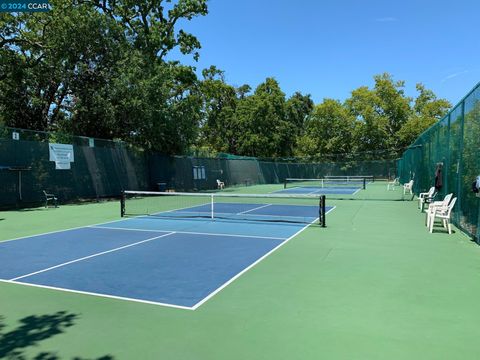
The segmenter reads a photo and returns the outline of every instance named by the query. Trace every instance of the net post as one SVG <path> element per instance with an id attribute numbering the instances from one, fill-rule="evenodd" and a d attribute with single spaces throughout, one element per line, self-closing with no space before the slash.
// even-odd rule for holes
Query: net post
<path id="1" fill-rule="evenodd" d="M 213 221 L 214 217 L 214 196 L 212 193 L 211 198 L 211 218 Z"/>
<path id="2" fill-rule="evenodd" d="M 287 187 L 287 178 L 285 178 L 284 181 L 284 189 L 288 188 Z"/>
<path id="3" fill-rule="evenodd" d="M 366 179 L 364 176 L 363 181 L 363 190 L 367 189 L 366 188 Z"/>
<path id="4" fill-rule="evenodd" d="M 326 208 L 325 204 L 326 200 L 326 196 L 325 195 L 321 195 L 319 201 L 319 225 L 322 227 L 326 227 Z"/>
<path id="5" fill-rule="evenodd" d="M 121 194 L 120 200 L 121 210 L 120 208 L 121 212 L 121 217 L 124 217 L 125 215 L 125 193 L 122 189 Z"/>

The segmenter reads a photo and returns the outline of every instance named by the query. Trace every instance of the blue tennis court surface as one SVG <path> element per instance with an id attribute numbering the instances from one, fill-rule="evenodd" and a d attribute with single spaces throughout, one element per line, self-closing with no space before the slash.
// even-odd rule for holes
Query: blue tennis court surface
<path id="1" fill-rule="evenodd" d="M 116 221 L 98 225 L 33 236 L 10 241 L 0 242 L 0 280 L 9 282 L 101 296 L 111 297 L 182 308 L 195 309 L 249 268 L 308 226 L 298 223 L 274 223 L 253 221 L 174 219 L 145 216 Z M 221 211 L 248 212 L 259 218 L 297 214 L 314 222 L 318 216 L 318 208 L 313 206 L 263 204 L 237 204 L 233 207 L 229 203 Z M 204 211 L 201 205 L 181 211 Z"/>

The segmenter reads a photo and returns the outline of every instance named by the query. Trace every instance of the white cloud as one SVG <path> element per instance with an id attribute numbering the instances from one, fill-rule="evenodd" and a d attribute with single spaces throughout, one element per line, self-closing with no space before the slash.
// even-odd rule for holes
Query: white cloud
<path id="1" fill-rule="evenodd" d="M 463 70 L 465 71 L 456 72 L 449 75 L 442 79 L 441 82 L 443 83 L 454 78 L 467 73 L 470 72 L 467 70 Z"/>

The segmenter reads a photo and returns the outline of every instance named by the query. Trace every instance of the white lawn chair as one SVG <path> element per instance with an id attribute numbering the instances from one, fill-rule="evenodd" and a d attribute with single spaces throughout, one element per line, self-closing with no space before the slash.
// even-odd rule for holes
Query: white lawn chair
<path id="1" fill-rule="evenodd" d="M 398 177 L 393 180 L 387 183 L 387 191 L 391 190 L 395 190 L 395 186 L 399 186 L 399 179 Z"/>
<path id="2" fill-rule="evenodd" d="M 448 229 L 448 233 L 451 234 L 451 213 L 457 199 L 458 198 L 453 198 L 447 206 L 445 207 L 436 208 L 435 211 L 434 210 L 430 219 L 429 229 L 430 233 L 432 233 L 434 224 L 436 218 L 441 219 L 443 224 L 443 227 Z"/>
<path id="3" fill-rule="evenodd" d="M 414 181 L 412 180 L 411 180 L 409 182 L 403 185 L 404 189 L 403 194 L 405 195 L 407 191 L 411 194 L 413 194 L 413 185 Z"/>
<path id="4" fill-rule="evenodd" d="M 453 193 L 451 193 L 446 195 L 442 201 L 435 201 L 430 203 L 427 211 L 426 216 L 425 224 L 428 228 L 430 223 L 430 222 L 433 215 L 436 210 L 437 209 L 442 208 L 446 208 L 450 202 L 453 196 Z"/>
<path id="5" fill-rule="evenodd" d="M 225 183 L 221 181 L 218 179 L 216 180 L 218 189 L 222 190 L 223 188 L 224 190 L 225 184 Z"/>
<path id="6" fill-rule="evenodd" d="M 423 213 L 423 209 L 426 202 L 431 202 L 431 199 L 433 199 L 435 192 L 435 187 L 431 187 L 428 192 L 424 192 L 419 194 L 418 199 L 419 203 L 418 206 L 421 210 Z"/>

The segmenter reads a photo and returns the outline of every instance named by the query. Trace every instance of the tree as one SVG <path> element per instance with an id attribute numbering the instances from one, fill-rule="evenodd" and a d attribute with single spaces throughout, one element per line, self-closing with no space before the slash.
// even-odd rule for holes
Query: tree
<path id="1" fill-rule="evenodd" d="M 272 78 L 267 78 L 264 83 L 260 84 L 255 90 L 254 94 L 239 100 L 236 113 L 239 130 L 238 154 L 242 155 L 266 157 L 275 157 L 288 155 L 290 150 L 286 148 L 284 140 L 286 136 L 293 135 L 290 125 L 286 119 L 286 104 L 285 95 L 281 90 L 277 81 Z"/>
<path id="2" fill-rule="evenodd" d="M 362 152 L 366 151 L 370 151 L 387 148 L 389 145 L 389 141 L 387 129 L 388 123 L 388 119 L 380 113 L 377 107 L 379 100 L 374 91 L 371 90 L 366 87 L 361 87 L 351 92 L 352 96 L 346 100 L 346 108 L 357 120 L 357 125 L 354 135 L 354 142 L 356 146 L 356 151 Z"/>
<path id="3" fill-rule="evenodd" d="M 182 20 L 191 20 L 197 16 L 204 16 L 208 14 L 207 0 L 179 0 L 167 6 L 171 9 L 166 10 L 166 3 L 172 3 L 172 0 L 139 0 L 135 1 L 125 0 L 110 1 L 104 0 L 80 0 L 81 2 L 92 5 L 108 16 L 122 25 L 126 36 L 133 45 L 135 49 L 146 55 L 151 60 L 157 60 L 164 61 L 167 54 L 175 48 L 179 48 L 182 54 L 193 54 L 195 60 L 200 56 L 197 51 L 201 46 L 197 38 L 181 29 L 177 31 L 177 23 Z"/>
<path id="4" fill-rule="evenodd" d="M 235 113 L 237 105 L 237 97 L 235 88 L 225 83 L 224 72 L 218 69 L 214 65 L 202 72 L 204 79 L 200 85 L 200 90 L 203 100 L 203 120 L 201 128 L 201 132 L 202 136 L 200 140 L 201 146 L 209 147 L 215 151 L 220 152 L 237 153 L 237 142 L 238 128 Z"/>
<path id="5" fill-rule="evenodd" d="M 404 94 L 404 82 L 400 81 L 394 82 L 390 74 L 385 73 L 374 77 L 375 85 L 373 89 L 364 86 L 352 91 L 352 96 L 346 100 L 346 106 L 359 121 L 356 134 L 356 142 L 358 151 L 371 151 L 390 148 L 395 148 L 399 147 L 400 143 L 397 133 L 411 115 L 411 110 L 410 105 L 411 99 Z"/>
<path id="6" fill-rule="evenodd" d="M 337 101 L 327 99 L 321 104 L 317 106 L 311 118 L 307 121 L 304 135 L 299 139 L 297 153 L 305 156 L 318 157 L 322 154 L 343 154 L 347 156 L 354 152 L 378 158 L 384 156 L 398 155 L 403 148 L 413 142 L 416 137 L 428 127 L 440 119 L 447 111 L 450 105 L 446 100 L 436 98 L 432 91 L 427 89 L 421 84 L 416 85 L 419 96 L 414 100 L 404 94 L 404 81 L 394 81 L 391 75 L 385 73 L 374 77 L 375 84 L 372 89 L 363 86 L 352 91 L 351 96 L 342 104 Z"/>
<path id="7" fill-rule="evenodd" d="M 148 150 L 171 154 L 183 154 L 197 139 L 200 120 L 201 100 L 197 87 L 197 78 L 192 68 L 175 64 L 158 63 L 155 67 L 147 67 L 148 73 L 139 66 L 127 67 L 121 76 L 116 81 L 113 86 L 112 99 L 118 99 L 112 103 L 116 121 L 115 136 Z M 138 57 L 137 61 L 144 61 L 144 57 Z"/>
<path id="8" fill-rule="evenodd" d="M 293 96 L 288 99 L 286 103 L 286 117 L 287 121 L 293 125 L 296 134 L 299 135 L 303 132 L 306 120 L 313 110 L 314 108 L 314 103 L 310 95 L 304 95 L 299 92 L 295 92 Z"/>
<path id="9" fill-rule="evenodd" d="M 430 90 L 426 89 L 423 84 L 417 84 L 416 88 L 419 94 L 414 103 L 412 116 L 404 123 L 402 127 L 398 132 L 398 136 L 402 147 L 408 146 L 410 144 L 423 132 L 443 117 L 447 112 L 451 105 L 446 99 L 437 99 L 436 95 Z"/>
<path id="10" fill-rule="evenodd" d="M 351 153 L 354 147 L 353 140 L 357 124 L 355 118 L 341 102 L 331 99 L 324 99 L 322 103 L 316 106 L 313 112 L 306 122 L 305 133 L 299 139 L 298 144 L 297 155 L 302 156 L 307 156 L 316 159 L 324 159 L 324 154 L 346 154 Z"/>
<path id="11" fill-rule="evenodd" d="M 52 11 L 46 13 L 10 15 L 6 13 L 0 14 L 0 109 L 7 125 L 39 130 L 54 130 L 59 128 L 77 134 L 108 138 L 119 138 L 139 144 L 141 139 L 143 147 L 169 152 L 182 151 L 197 138 L 200 110 L 200 97 L 198 93 L 198 81 L 192 68 L 183 66 L 175 62 L 166 63 L 164 59 L 171 50 L 178 48 L 184 54 L 193 54 L 194 58 L 198 58 L 199 41 L 192 35 L 178 28 L 178 22 L 207 14 L 206 0 L 179 0 L 168 5 L 168 11 L 163 0 L 121 1 L 80 0 L 73 2 L 65 0 L 52 0 Z"/>

